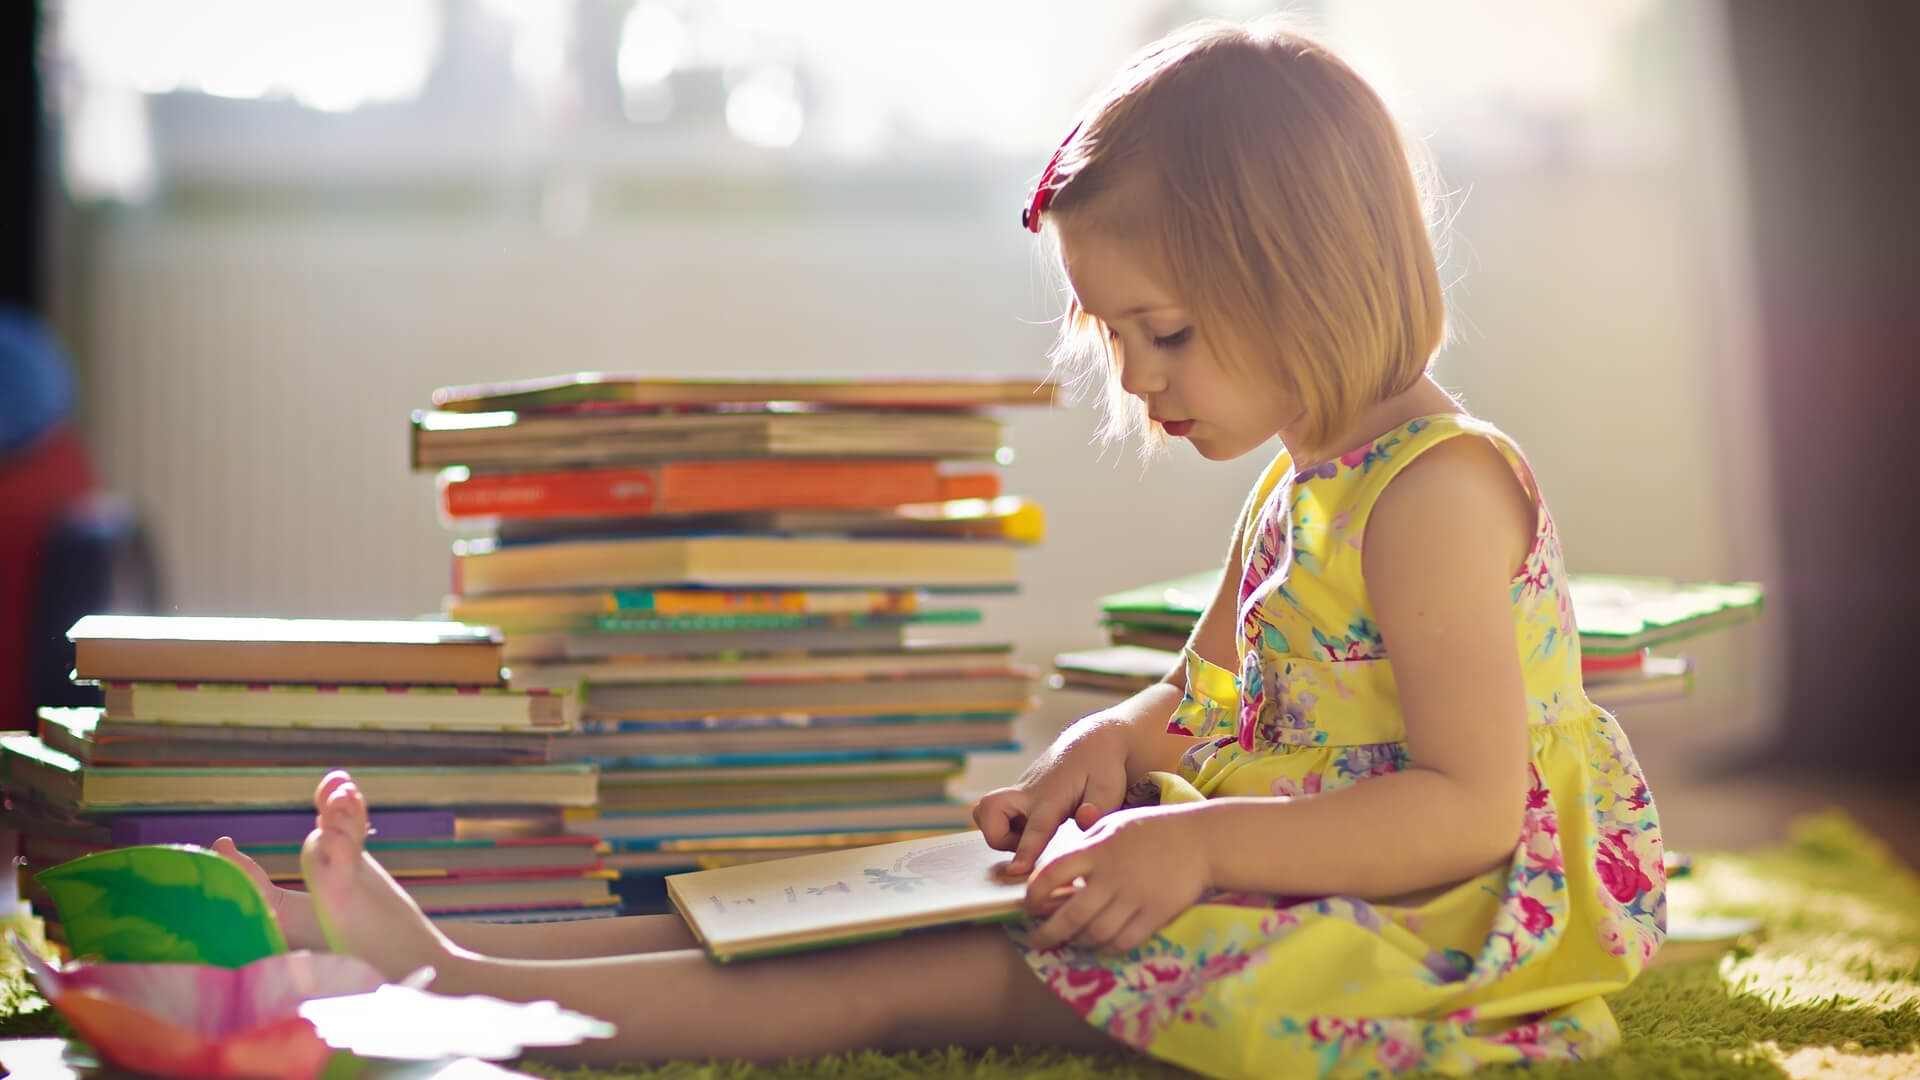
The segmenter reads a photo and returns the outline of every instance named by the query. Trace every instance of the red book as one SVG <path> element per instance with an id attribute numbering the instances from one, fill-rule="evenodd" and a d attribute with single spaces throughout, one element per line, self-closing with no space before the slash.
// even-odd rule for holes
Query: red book
<path id="1" fill-rule="evenodd" d="M 944 499 L 946 484 L 933 461 L 759 460 L 755 461 L 692 461 L 633 467 L 474 474 L 442 484 L 442 505 L 448 518 L 527 519 L 577 517 L 678 515 L 796 509 L 865 509 Z"/>

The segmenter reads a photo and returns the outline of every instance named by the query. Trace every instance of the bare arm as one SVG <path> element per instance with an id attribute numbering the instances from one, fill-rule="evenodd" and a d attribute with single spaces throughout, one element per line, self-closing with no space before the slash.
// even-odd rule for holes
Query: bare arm
<path id="1" fill-rule="evenodd" d="M 1392 655 L 1412 765 L 1397 773 L 1303 800 L 1219 799 L 1194 807 L 1194 835 L 1207 845 L 1213 886 L 1233 890 L 1303 895 L 1391 896 L 1465 879 L 1508 858 L 1519 835 L 1528 780 L 1527 706 L 1511 611 L 1510 582 L 1533 539 L 1536 510 L 1498 450 L 1482 440 L 1462 438 L 1442 444 L 1415 461 L 1384 492 L 1367 526 L 1362 560 L 1375 618 Z"/>

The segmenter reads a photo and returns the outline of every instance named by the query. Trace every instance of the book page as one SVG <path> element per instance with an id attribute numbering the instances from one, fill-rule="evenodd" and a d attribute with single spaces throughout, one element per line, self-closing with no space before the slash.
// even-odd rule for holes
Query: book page
<path id="1" fill-rule="evenodd" d="M 755 863 L 671 876 L 668 884 L 682 912 L 717 955 L 744 948 L 840 939 L 873 931 L 981 919 L 1017 911 L 1026 893 L 1025 879 L 1009 879 L 1001 872 L 1012 854 L 991 849 L 980 832 L 970 831 L 889 844 Z M 1079 843 L 1080 830 L 1067 822 L 1049 845 L 1049 853 Z"/>

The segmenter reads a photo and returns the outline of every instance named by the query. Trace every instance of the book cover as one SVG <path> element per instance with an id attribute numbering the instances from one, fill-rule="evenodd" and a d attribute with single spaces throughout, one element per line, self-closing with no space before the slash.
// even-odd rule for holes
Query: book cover
<path id="1" fill-rule="evenodd" d="M 795 379 L 790 376 L 715 378 L 671 378 L 623 373 L 581 372 L 500 382 L 436 388 L 431 399 L 436 408 L 454 412 L 549 409 L 588 405 L 715 407 L 780 401 L 846 407 L 953 409 L 1054 404 L 1058 385 L 1043 377 L 1026 376 L 934 377 L 866 377 Z"/>
<path id="2" fill-rule="evenodd" d="M 313 791 L 325 769 L 317 767 L 92 767 L 47 746 L 36 736 L 14 732 L 0 737 L 0 787 L 26 792 L 58 807 L 90 813 L 118 810 L 203 809 L 218 807 L 279 808 L 311 807 Z M 356 770 L 355 777 L 371 803 L 399 806 L 456 806 L 483 802 L 494 805 L 592 806 L 597 786 L 591 766 L 563 763 L 544 765 L 403 767 L 374 765 Z"/>
<path id="3" fill-rule="evenodd" d="M 1014 546 L 993 541 L 856 539 L 797 536 L 713 535 L 501 546 L 486 540 L 459 541 L 454 546 L 455 593 L 470 596 L 509 592 L 609 587 L 617 589 L 675 585 L 727 587 L 831 587 L 909 588 L 917 586 L 1004 586 L 1018 583 Z"/>
<path id="4" fill-rule="evenodd" d="M 1572 604 L 1583 650 L 1601 654 L 1632 652 L 1751 620 L 1760 614 L 1765 594 L 1760 583 L 1686 583 L 1660 578 L 1605 575 L 1572 575 L 1570 584 Z"/>
<path id="5" fill-rule="evenodd" d="M 875 723 L 865 716 L 848 723 L 801 726 L 782 725 L 654 730 L 572 734 L 556 739 L 554 760 L 607 765 L 630 759 L 678 755 L 737 755 L 838 750 L 927 749 L 953 753 L 994 749 L 1013 742 L 1012 719 L 1008 716 L 999 719 L 955 720 L 945 717 L 931 717 L 913 722 Z"/>
<path id="6" fill-rule="evenodd" d="M 552 415 L 500 412 L 470 414 L 414 411 L 410 431 L 413 470 L 434 471 L 458 465 L 477 470 L 549 470 L 703 460 L 856 458 L 988 461 L 996 457 L 1001 445 L 1002 423 L 993 416 L 955 413 L 760 411 L 669 415 L 618 413 Z"/>
<path id="7" fill-rule="evenodd" d="M 567 813 L 568 829 L 605 840 L 681 840 L 750 835 L 834 833 L 894 829 L 950 829 L 966 827 L 971 821 L 971 804 L 949 800 L 908 803 L 861 804 L 799 808 L 780 807 L 699 809 L 676 811 L 622 811 L 599 809 Z"/>
<path id="8" fill-rule="evenodd" d="M 109 681 L 276 683 L 502 685 L 503 640 L 497 629 L 437 620 L 336 620 L 125 615 L 86 615 L 66 634 L 75 646 L 75 672 L 78 679 Z"/>
<path id="9" fill-rule="evenodd" d="M 672 875 L 666 880 L 670 899 L 712 958 L 721 962 L 864 941 L 932 927 L 1009 919 L 1020 915 L 1027 884 L 1002 873 L 1010 855 L 990 848 L 979 832 L 964 832 L 842 851 L 834 851 Z M 1053 838 L 1049 852 L 1078 841 L 1078 831 L 1069 823 Z"/>
<path id="10" fill-rule="evenodd" d="M 104 709 L 115 718 L 160 723 L 414 731 L 459 730 L 520 731 L 531 730 L 560 731 L 571 727 L 577 716 L 578 700 L 573 695 L 554 691 L 484 687 L 277 683 L 143 682 L 103 681 Z"/>
<path id="11" fill-rule="evenodd" d="M 976 609 L 924 609 L 901 612 L 855 613 L 824 613 L 762 612 L 662 615 L 623 612 L 595 617 L 595 629 L 604 633 L 627 634 L 698 634 L 712 632 L 778 630 L 838 630 L 902 626 L 919 624 L 942 625 L 974 625 L 983 622 L 983 613 Z"/>
<path id="12" fill-rule="evenodd" d="M 939 500 L 942 487 L 937 461 L 760 460 L 756 461 L 694 461 L 610 468 L 443 475 L 440 486 L 443 511 L 450 519 L 528 519 L 710 514 L 776 510 L 873 509 Z"/>
<path id="13" fill-rule="evenodd" d="M 905 646 L 854 653 L 806 655 L 732 656 L 724 658 L 676 659 L 637 658 L 580 662 L 534 663 L 514 666 L 509 682 L 516 687 L 553 688 L 616 686 L 655 686 L 678 683 L 747 682 L 766 680 L 887 678 L 916 673 L 935 673 L 991 665 L 1005 667 L 1012 646 L 1006 642 L 929 646 L 909 641 Z"/>
<path id="14" fill-rule="evenodd" d="M 582 708 L 596 718 L 644 719 L 727 713 L 804 713 L 834 711 L 908 712 L 938 710 L 993 711 L 1002 708 L 1020 709 L 1031 697 L 1034 672 L 1028 668 L 1005 665 L 974 670 L 915 672 L 853 678 L 763 679 L 755 678 L 662 684 L 588 684 Z M 995 703 L 995 709 L 986 708 L 983 703 Z"/>
<path id="15" fill-rule="evenodd" d="M 1046 517 L 1041 506 L 1017 495 L 905 504 L 881 510 L 781 510 L 707 514 L 672 518 L 619 517 L 512 520 L 500 522 L 495 538 L 504 545 L 587 539 L 612 539 L 714 533 L 830 534 L 855 538 L 931 538 L 1001 540 L 1021 545 L 1039 544 L 1045 537 Z"/>

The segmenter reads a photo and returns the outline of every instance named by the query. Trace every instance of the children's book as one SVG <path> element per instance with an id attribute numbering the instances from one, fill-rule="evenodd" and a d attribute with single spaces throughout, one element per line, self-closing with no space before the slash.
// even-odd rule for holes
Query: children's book
<path id="1" fill-rule="evenodd" d="M 536 590 L 651 587 L 664 585 L 828 587 L 907 588 L 918 586 L 1003 586 L 1017 583 L 1016 548 L 994 541 L 934 539 L 883 539 L 741 534 L 577 541 L 503 546 L 487 540 L 456 541 L 454 575 L 457 593 L 469 596 Z"/>
<path id="2" fill-rule="evenodd" d="M 980 832 L 968 831 L 882 845 L 812 854 L 673 875 L 667 879 L 668 896 L 713 960 L 723 963 L 782 953 L 854 943 L 949 925 L 1003 921 L 1021 914 L 1027 883 L 1003 874 L 1010 854 L 990 848 Z M 1055 835 L 1049 852 L 1077 843 L 1080 832 L 1069 822 Z"/>
<path id="3" fill-rule="evenodd" d="M 1062 686 L 1107 691 L 1115 691 L 1131 694 L 1161 681 L 1182 662 L 1178 653 L 1135 646 L 1112 646 L 1103 648 L 1057 654 L 1054 659 L 1056 676 Z"/>
<path id="4" fill-rule="evenodd" d="M 177 724 L 228 725 L 261 728 L 316 728 L 424 731 L 453 730 L 509 731 L 564 730 L 576 720 L 577 699 L 571 695 L 539 690 L 511 690 L 499 687 L 391 686 L 189 682 L 140 682 L 110 681 L 103 683 L 105 711 L 118 719 Z"/>
<path id="5" fill-rule="evenodd" d="M 683 811 L 619 811 L 599 809 L 567 812 L 568 830 L 615 842 L 653 841 L 703 839 L 722 837 L 837 833 L 893 829 L 956 829 L 970 825 L 973 811 L 969 803 L 942 799 L 926 802 L 839 806 L 700 809 Z"/>
<path id="6" fill-rule="evenodd" d="M 694 715 L 774 713 L 781 714 L 960 711 L 983 712 L 1024 709 L 1031 698 L 1034 671 L 1024 667 L 1004 665 L 968 671 L 938 671 L 892 678 L 784 680 L 653 684 L 588 685 L 584 709 L 596 718 L 661 719 Z"/>
<path id="7" fill-rule="evenodd" d="M 1759 583 L 1686 583 L 1660 578 L 1571 573 L 1568 584 L 1583 653 L 1599 657 L 1626 654 L 1748 621 L 1760 614 L 1765 592 Z M 1178 651 L 1219 584 L 1218 571 L 1205 571 L 1110 594 L 1099 601 L 1111 644 Z"/>
<path id="8" fill-rule="evenodd" d="M 1649 656 L 1644 659 L 1638 673 L 1630 678 L 1610 677 L 1598 680 L 1587 680 L 1585 689 L 1591 701 L 1612 712 L 1621 708 L 1680 698 L 1691 692 L 1693 681 L 1693 666 L 1690 658 L 1685 656 Z"/>
<path id="9" fill-rule="evenodd" d="M 392 730 L 180 724 L 119 719 L 92 707 L 46 708 L 38 710 L 38 733 L 46 744 L 87 764 L 122 765 L 189 763 L 234 765 L 317 764 L 344 766 L 371 764 L 492 764 L 541 763 L 550 760 L 552 737 L 545 731 Z"/>
<path id="10" fill-rule="evenodd" d="M 720 658 L 627 658 L 577 662 L 526 663 L 514 666 L 508 674 L 511 686 L 530 688 L 586 688 L 587 694 L 597 687 L 773 681 L 888 678 L 976 669 L 989 666 L 1007 667 L 1011 644 L 1004 642 L 927 645 L 912 641 L 892 648 L 843 653 L 833 652 L 808 655 L 739 653 Z"/>
<path id="11" fill-rule="evenodd" d="M 434 471 L 459 465 L 478 470 L 547 470 L 700 460 L 859 458 L 987 461 L 994 458 L 1002 445 L 1002 422 L 996 417 L 978 414 L 889 412 L 794 412 L 769 410 L 673 415 L 614 412 L 547 416 L 509 412 L 467 413 L 414 411 L 411 426 L 412 465 L 415 471 Z"/>
<path id="12" fill-rule="evenodd" d="M 313 792 L 325 770 L 319 766 L 222 768 L 214 767 L 94 767 L 49 747 L 36 736 L 15 732 L 0 737 L 0 787 L 23 791 L 56 807 L 90 813 L 119 810 L 311 807 Z M 354 777 L 373 805 L 415 806 L 500 805 L 590 806 L 595 800 L 595 774 L 590 766 L 563 763 L 540 765 L 482 766 L 370 766 L 355 770 Z"/>
<path id="13" fill-rule="evenodd" d="M 997 749 L 1013 742 L 1013 713 L 971 715 L 932 714 L 924 717 L 807 717 L 804 724 L 769 723 L 738 727 L 677 726 L 659 725 L 566 735 L 555 739 L 555 761 L 592 762 L 606 767 L 630 760 L 681 755 L 755 755 L 828 751 L 937 750 L 953 753 Z"/>
<path id="14" fill-rule="evenodd" d="M 784 377 L 671 378 L 619 373 L 580 372 L 553 376 L 438 388 L 431 397 L 435 408 L 458 412 L 553 409 L 598 405 L 641 407 L 716 407 L 777 401 L 855 408 L 965 409 L 997 406 L 1050 405 L 1056 401 L 1057 383 L 1034 376 L 926 377 L 888 377 L 797 379 Z"/>
<path id="15" fill-rule="evenodd" d="M 86 615 L 66 634 L 75 646 L 75 675 L 80 680 L 116 681 L 500 686 L 503 659 L 501 634 L 494 628 L 434 620 L 336 620 L 124 615 Z"/>
<path id="16" fill-rule="evenodd" d="M 797 509 L 818 510 L 883 507 L 939 500 L 942 488 L 938 462 L 923 460 L 812 460 L 692 461 L 609 468 L 442 475 L 440 486 L 443 510 L 450 519 L 529 519 L 708 514 Z"/>
<path id="17" fill-rule="evenodd" d="M 1659 578 L 1600 575 L 1573 575 L 1571 597 L 1583 651 L 1599 654 L 1629 653 L 1749 621 L 1760 614 L 1765 593 L 1760 583 L 1685 583 Z"/>
<path id="18" fill-rule="evenodd" d="M 1017 495 L 901 504 L 882 510 L 802 509 L 710 514 L 672 518 L 619 517 L 513 520 L 500 522 L 495 537 L 503 544 L 524 544 L 566 539 L 610 539 L 683 534 L 712 533 L 828 534 L 859 538 L 890 537 L 1002 540 L 1023 545 L 1039 544 L 1045 537 L 1046 519 L 1042 506 Z"/>
<path id="19" fill-rule="evenodd" d="M 504 622 L 577 619 L 587 626 L 600 616 L 619 614 L 662 617 L 755 614 L 799 614 L 806 615 L 903 613 L 919 610 L 922 596 L 918 591 L 899 589 L 763 589 L 759 590 L 654 588 L 630 590 L 593 589 L 574 591 L 515 593 L 466 598 L 449 598 L 445 612 L 454 620 L 492 625 Z"/>

